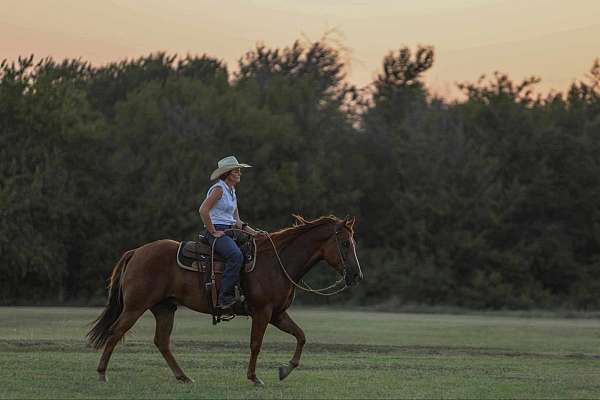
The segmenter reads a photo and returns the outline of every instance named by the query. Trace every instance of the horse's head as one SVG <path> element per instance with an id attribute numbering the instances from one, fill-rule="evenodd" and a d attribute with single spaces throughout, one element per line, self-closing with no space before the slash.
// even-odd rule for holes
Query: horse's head
<path id="1" fill-rule="evenodd" d="M 321 257 L 339 273 L 344 276 L 345 282 L 347 286 L 351 286 L 363 279 L 363 276 L 357 255 L 353 229 L 356 219 L 353 217 L 335 223 L 332 235 L 321 249 Z"/>

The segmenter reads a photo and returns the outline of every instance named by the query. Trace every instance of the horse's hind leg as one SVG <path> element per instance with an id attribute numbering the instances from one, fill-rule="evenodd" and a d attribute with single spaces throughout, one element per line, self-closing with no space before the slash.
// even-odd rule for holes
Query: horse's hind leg
<path id="1" fill-rule="evenodd" d="M 191 383 L 194 381 L 186 376 L 176 361 L 170 349 L 170 336 L 172 331 L 176 306 L 175 304 L 167 302 L 162 302 L 151 308 L 156 320 L 156 327 L 154 341 L 155 344 L 168 364 L 177 380 L 184 383 Z"/>
<path id="2" fill-rule="evenodd" d="M 292 335 L 296 338 L 297 342 L 296 349 L 294 354 L 288 365 L 279 368 L 279 379 L 282 380 L 288 376 L 299 364 L 303 347 L 306 341 L 303 330 L 296 324 L 286 312 L 284 312 L 272 318 L 271 324 L 283 331 Z"/>
<path id="3" fill-rule="evenodd" d="M 106 375 L 106 371 L 109 360 L 116 345 L 123 336 L 135 323 L 145 310 L 124 310 L 118 318 L 111 330 L 111 333 L 104 348 L 97 370 L 99 376 L 99 380 L 105 382 L 107 381 Z"/>

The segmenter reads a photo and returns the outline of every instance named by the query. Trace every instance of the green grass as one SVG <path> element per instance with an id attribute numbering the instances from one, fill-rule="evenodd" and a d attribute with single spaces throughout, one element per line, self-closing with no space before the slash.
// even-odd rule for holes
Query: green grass
<path id="1" fill-rule="evenodd" d="M 208 316 L 181 309 L 176 313 L 176 324 L 172 339 L 175 356 L 186 373 L 196 381 L 193 385 L 178 384 L 152 342 L 154 325 L 153 317 L 148 313 L 138 322 L 124 344 L 118 346 L 109 364 L 107 384 L 98 383 L 95 370 L 100 353 L 87 348 L 84 339 L 88 323 L 98 315 L 101 309 L 79 308 L 0 308 L 0 398 L 352 398 L 600 398 L 600 319 L 528 318 L 521 316 L 412 314 L 375 313 L 352 311 L 328 311 L 320 309 L 292 309 L 290 314 L 304 330 L 308 339 L 300 367 L 281 383 L 277 378 L 277 367 L 290 359 L 295 345 L 294 339 L 272 327 L 268 328 L 256 372 L 266 383 L 265 388 L 254 388 L 245 378 L 249 349 L 250 320 L 243 317 L 213 327 Z"/>

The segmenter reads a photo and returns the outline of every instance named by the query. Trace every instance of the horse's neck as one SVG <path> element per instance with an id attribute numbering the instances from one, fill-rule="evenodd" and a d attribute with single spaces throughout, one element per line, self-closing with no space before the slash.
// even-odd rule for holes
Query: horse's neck
<path id="1" fill-rule="evenodd" d="M 287 272 L 293 280 L 297 282 L 305 276 L 320 259 L 318 255 L 320 248 L 328 238 L 324 232 L 325 226 L 320 226 L 315 228 L 306 234 L 301 234 L 294 238 L 284 251 L 281 258 L 284 266 Z"/>

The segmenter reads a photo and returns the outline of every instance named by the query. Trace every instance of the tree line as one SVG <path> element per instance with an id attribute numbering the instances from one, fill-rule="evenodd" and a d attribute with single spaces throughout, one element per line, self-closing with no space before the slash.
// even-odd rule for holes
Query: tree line
<path id="1" fill-rule="evenodd" d="M 363 305 L 376 303 L 450 305 L 477 308 L 565 307 L 586 310 L 600 306 L 600 66 L 596 60 L 587 76 L 563 93 L 535 94 L 535 76 L 517 83 L 501 73 L 458 85 L 464 95 L 460 100 L 446 100 L 431 93 L 422 80 L 435 61 L 433 47 L 401 48 L 384 56 L 380 73 L 367 88 L 358 88 L 346 81 L 344 55 L 337 47 L 321 41 L 274 49 L 259 45 L 242 56 L 234 73 L 221 61 L 208 55 L 179 57 L 163 53 L 96 66 L 82 60 L 24 57 L 0 66 L 0 304 L 95 304 L 104 301 L 106 278 L 123 251 L 157 239 L 193 240 L 202 228 L 197 210 L 210 184 L 208 176 L 220 158 L 232 154 L 255 167 L 245 172 L 238 190 L 241 217 L 253 226 L 272 231 L 292 225 L 292 212 L 311 218 L 329 214 L 358 216 L 356 237 L 366 280 L 358 287 L 332 300 Z M 319 266 L 308 277 L 315 286 L 328 283 L 335 277 Z M 302 295 L 299 301 L 316 301 Z"/>

